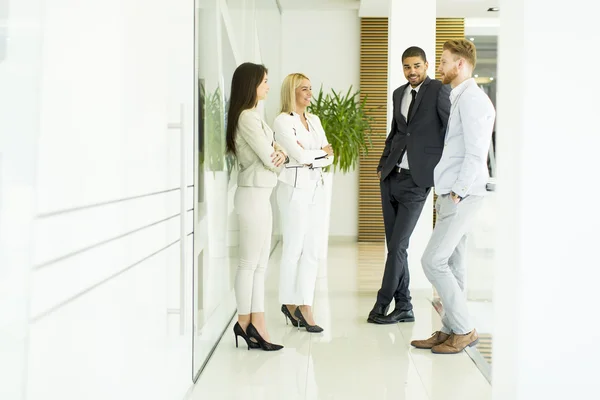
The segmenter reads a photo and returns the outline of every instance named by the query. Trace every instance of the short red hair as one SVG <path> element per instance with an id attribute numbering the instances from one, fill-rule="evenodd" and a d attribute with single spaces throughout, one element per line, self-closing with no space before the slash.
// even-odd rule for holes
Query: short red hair
<path id="1" fill-rule="evenodd" d="M 445 50 L 447 50 L 454 55 L 466 59 L 475 69 L 477 56 L 475 45 L 471 41 L 464 39 L 452 39 L 454 40 L 449 40 L 444 43 L 443 48 Z"/>

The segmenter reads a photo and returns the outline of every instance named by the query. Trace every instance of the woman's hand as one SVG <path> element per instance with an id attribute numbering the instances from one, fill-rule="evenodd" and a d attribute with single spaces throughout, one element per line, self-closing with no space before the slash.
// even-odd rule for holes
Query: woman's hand
<path id="1" fill-rule="evenodd" d="M 328 156 L 332 156 L 334 155 L 332 146 L 330 145 L 332 144 L 329 144 L 327 145 L 320 150 L 322 150 L 326 152 Z"/>
<path id="2" fill-rule="evenodd" d="M 276 152 L 272 154 L 272 160 L 273 164 L 277 167 L 281 166 L 285 161 L 286 159 L 286 155 L 281 151 L 276 151 Z"/>

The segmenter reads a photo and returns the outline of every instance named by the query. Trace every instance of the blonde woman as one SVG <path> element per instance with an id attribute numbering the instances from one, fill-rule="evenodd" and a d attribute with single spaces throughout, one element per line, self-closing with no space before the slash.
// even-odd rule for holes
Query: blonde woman
<path id="1" fill-rule="evenodd" d="M 269 90 L 266 68 L 262 65 L 244 63 L 239 66 L 233 74 L 227 126 L 227 150 L 238 158 L 240 169 L 234 202 L 239 221 L 239 263 L 235 280 L 235 290 L 238 312 L 238 320 L 233 329 L 237 347 L 239 335 L 246 341 L 248 348 L 260 348 L 266 351 L 280 350 L 283 346 L 271 343 L 266 326 L 264 312 L 264 285 L 266 268 L 268 263 L 272 228 L 272 213 L 270 199 L 273 188 L 277 183 L 277 174 L 288 157 L 273 139 L 273 132 L 263 120 L 256 108 L 258 101 L 265 99 Z"/>
<path id="2" fill-rule="evenodd" d="M 325 220 L 325 199 L 322 168 L 333 163 L 333 150 L 327 139 L 319 118 L 305 111 L 311 102 L 312 92 L 310 80 L 303 74 L 297 73 L 286 76 L 281 91 L 282 112 L 274 121 L 275 140 L 288 150 L 289 162 L 280 174 L 277 190 L 277 199 L 280 215 L 283 238 L 283 246 L 281 262 L 279 295 L 282 305 L 281 310 L 297 329 L 304 326 L 308 332 L 323 332 L 322 328 L 314 322 L 312 307 L 318 269 L 319 227 L 329 222 Z"/>

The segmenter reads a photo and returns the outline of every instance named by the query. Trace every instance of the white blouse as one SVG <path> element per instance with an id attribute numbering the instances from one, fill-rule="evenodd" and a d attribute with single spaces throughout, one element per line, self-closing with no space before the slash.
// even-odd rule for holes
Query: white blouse
<path id="1" fill-rule="evenodd" d="M 333 161 L 333 156 L 328 156 L 326 152 L 322 150 L 328 143 L 325 133 L 318 116 L 310 114 L 306 114 L 308 125 L 308 131 L 301 121 L 300 115 L 296 113 L 287 114 L 281 113 L 274 121 L 275 140 L 285 149 L 290 159 L 279 175 L 279 180 L 294 187 L 301 188 L 310 188 L 322 180 L 322 167 L 331 165 Z"/>

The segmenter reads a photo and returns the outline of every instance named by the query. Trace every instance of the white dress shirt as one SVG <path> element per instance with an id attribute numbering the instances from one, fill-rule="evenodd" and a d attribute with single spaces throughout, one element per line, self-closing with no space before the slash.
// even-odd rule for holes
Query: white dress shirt
<path id="1" fill-rule="evenodd" d="M 422 85 L 422 83 L 417 86 L 418 87 L 412 88 L 409 84 L 405 90 L 403 96 L 401 103 L 401 113 L 405 118 L 408 122 L 408 112 L 412 98 L 411 91 L 414 90 L 416 91 L 418 96 L 419 90 Z M 405 151 L 400 162 L 397 166 L 403 169 L 409 170 L 408 151 Z M 416 102 L 416 95 L 415 100 Z"/>
<path id="2" fill-rule="evenodd" d="M 307 114 L 308 130 L 302 122 L 300 115 L 295 112 L 291 114 L 283 113 L 276 117 L 274 124 L 275 140 L 285 148 L 290 159 L 279 175 L 279 180 L 294 187 L 303 188 L 312 187 L 323 178 L 321 168 L 332 164 L 334 156 L 327 156 L 327 152 L 320 150 L 328 144 L 325 132 L 317 115 Z"/>
<path id="3" fill-rule="evenodd" d="M 452 90 L 450 95 L 451 107 L 444 147 L 441 159 L 434 171 L 434 180 L 435 190 L 438 195 L 448 194 L 452 191 L 463 198 L 469 195 L 486 195 L 486 187 L 489 176 L 487 160 L 495 119 L 495 110 L 491 101 L 485 92 L 479 88 L 474 79 L 470 78 L 460 84 Z"/>

